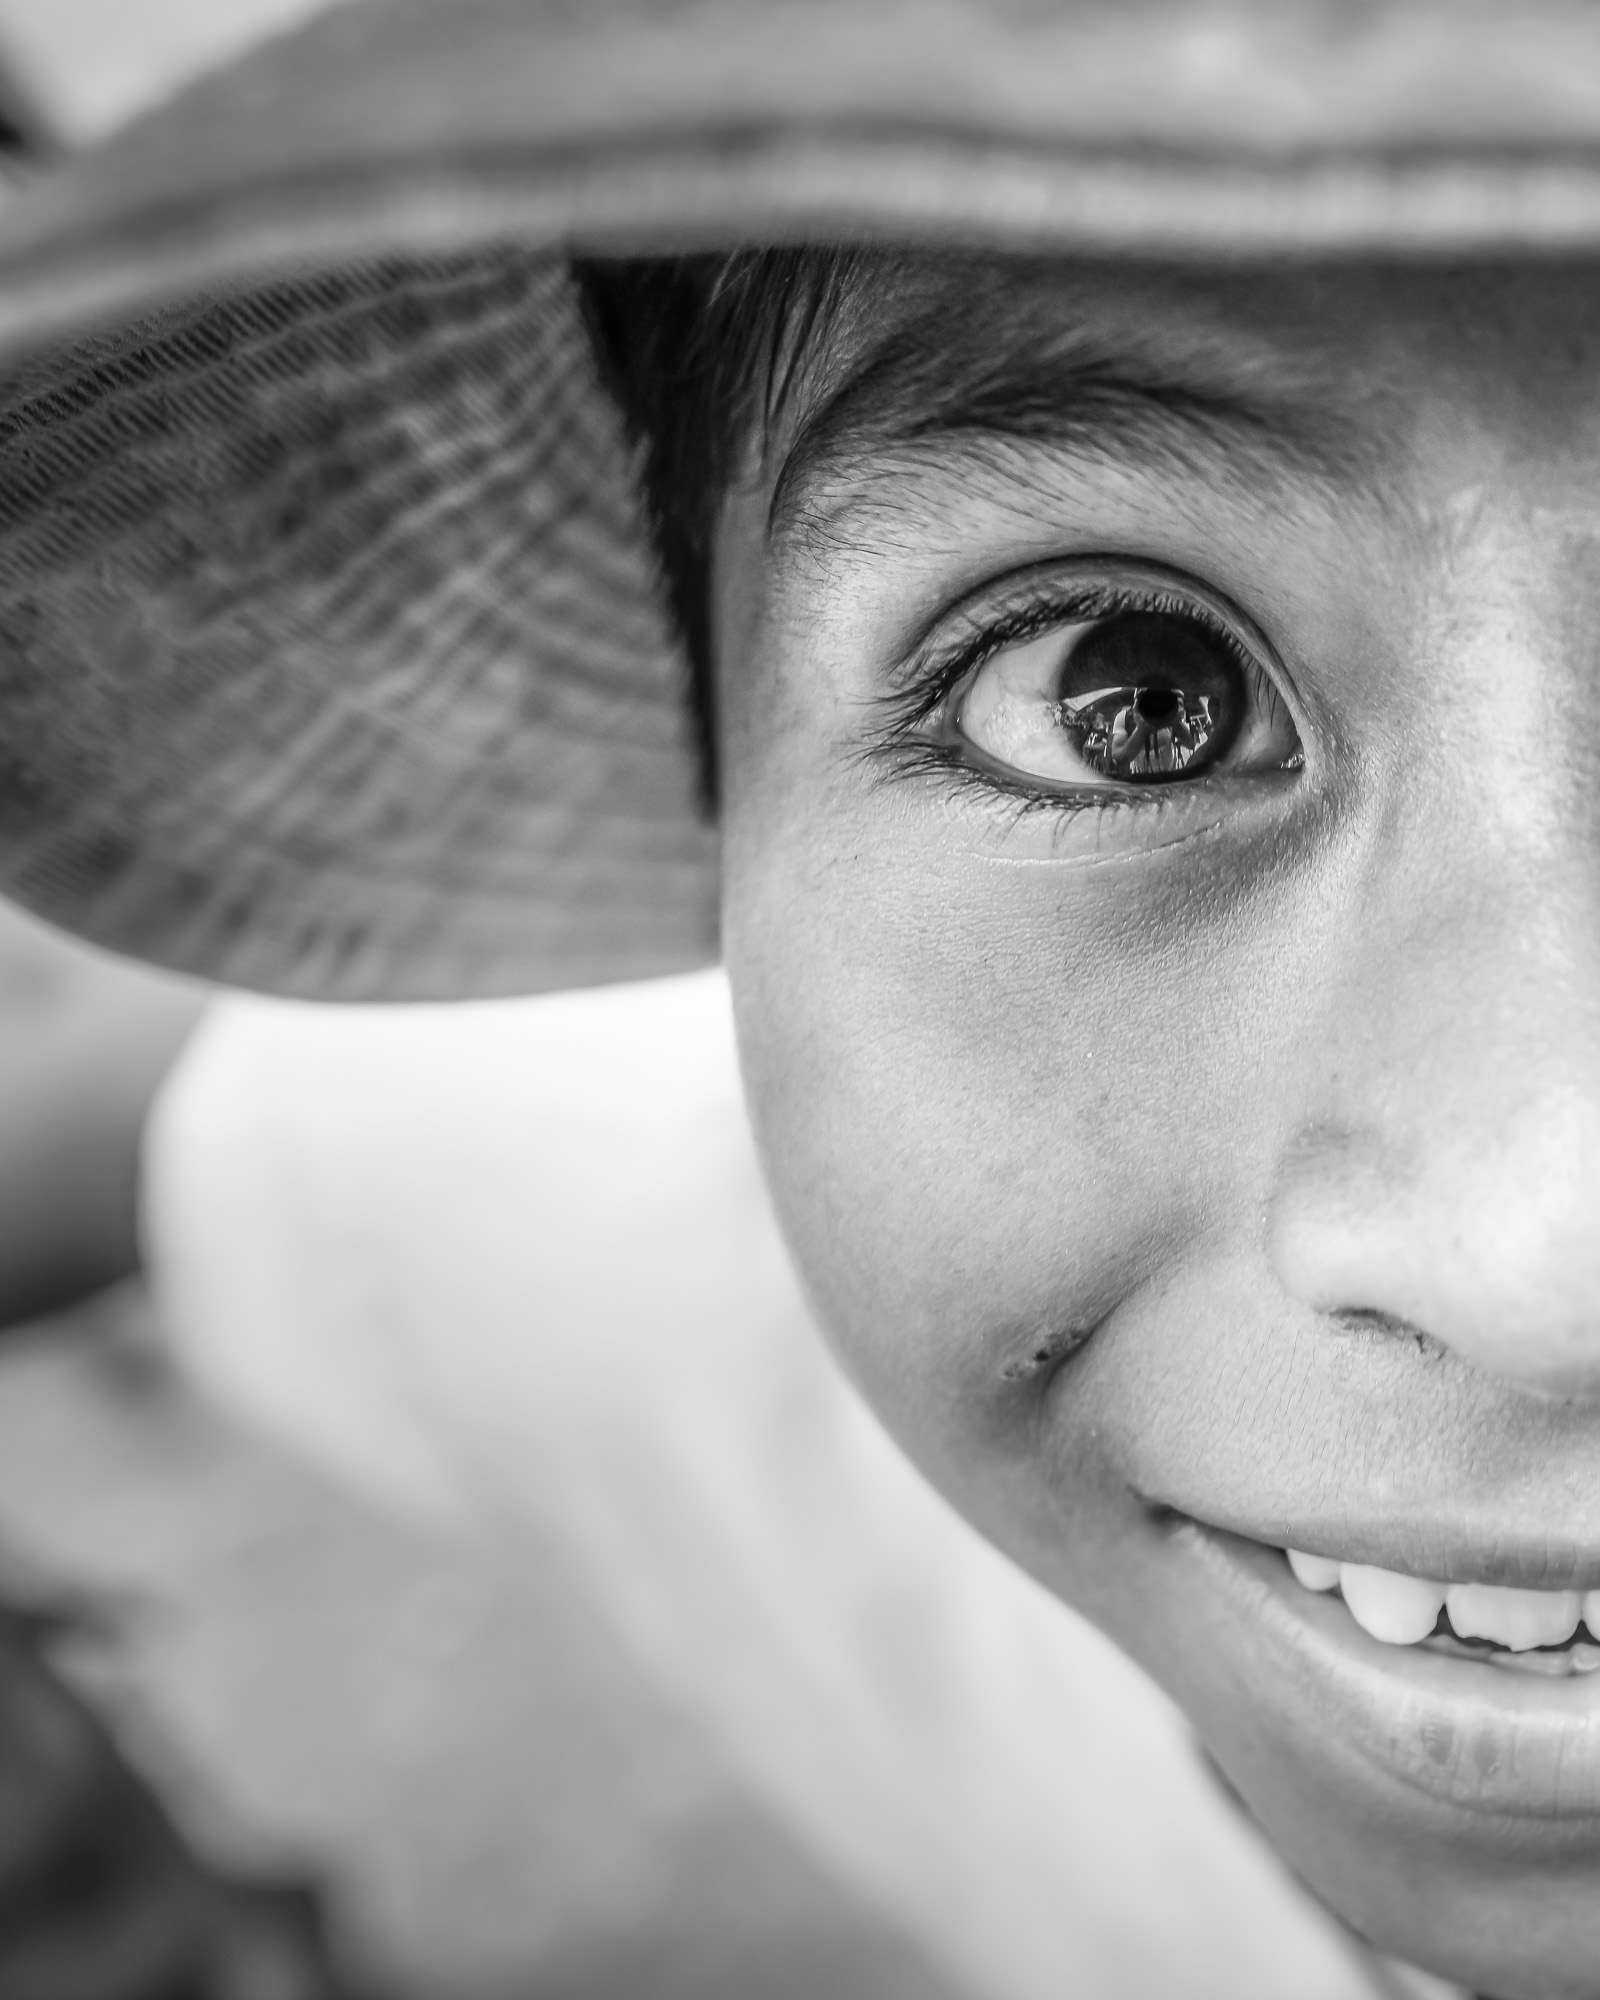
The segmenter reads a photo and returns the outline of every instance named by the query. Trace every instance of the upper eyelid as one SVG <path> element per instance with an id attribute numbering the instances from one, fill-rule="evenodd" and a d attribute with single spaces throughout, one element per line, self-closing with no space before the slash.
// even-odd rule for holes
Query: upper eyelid
<path id="1" fill-rule="evenodd" d="M 888 668 L 889 689 L 872 704 L 883 718 L 882 743 L 887 747 L 905 743 L 930 722 L 986 660 L 1007 647 L 1070 622 L 1071 597 L 1064 591 L 1052 598 L 1042 591 L 1032 595 L 1040 619 L 1036 631 L 1003 632 L 981 626 L 979 607 L 988 604 L 998 612 L 1005 599 L 996 600 L 993 581 L 938 613 Z M 932 637 L 943 623 L 971 609 L 973 638 L 968 646 L 943 649 L 941 658 L 929 658 Z M 1003 586 L 1046 571 L 1059 572 L 1060 564 L 1034 566 L 998 582 Z M 1028 610 L 1028 594 L 1019 588 L 1018 613 Z"/>
<path id="2" fill-rule="evenodd" d="M 1194 611 L 1231 645 L 1258 661 L 1271 680 L 1290 680 L 1278 654 L 1254 620 L 1202 581 L 1159 563 L 1105 553 L 1052 559 L 986 582 L 926 621 L 885 671 L 894 691 L 890 701 L 904 697 L 938 671 L 930 657 L 939 629 L 953 620 L 966 620 L 975 646 L 985 639 L 984 619 L 1000 624 L 1009 599 L 1017 613 L 1036 606 L 1040 618 L 1035 633 L 1008 633 L 992 650 L 1047 632 L 1056 623 L 1071 623 L 1074 595 L 1085 599 L 1101 593 L 1133 607 L 1143 587 L 1149 598 L 1170 594 L 1177 608 Z M 964 664 L 967 672 L 981 662 L 976 651 Z M 947 665 L 952 654 L 940 647 Z"/>
<path id="3" fill-rule="evenodd" d="M 950 687 L 967 678 L 998 653 L 1045 636 L 1074 622 L 1073 613 L 1085 609 L 1067 602 L 1053 603 L 1042 601 L 1033 607 L 1019 606 L 1011 621 L 1003 618 L 985 629 L 975 623 L 966 644 L 940 650 L 940 659 L 929 659 L 929 648 L 923 647 L 904 664 L 903 686 L 924 685 L 937 675 Z"/>
<path id="4" fill-rule="evenodd" d="M 935 645 L 940 628 L 953 621 L 965 621 L 972 646 L 988 640 L 1003 621 L 1011 577 L 987 584 L 954 604 L 943 608 L 920 627 L 910 643 L 887 665 L 886 676 L 895 690 L 904 691 L 924 681 L 933 663 L 929 656 L 936 651 L 946 660 L 961 654 L 961 648 Z M 1028 592 L 1018 582 L 1014 610 L 1019 616 L 1036 609 L 1040 619 L 1038 633 L 1048 630 L 1052 622 L 1068 623 L 1071 606 L 1070 593 L 1064 589 L 1052 599 L 1045 591 Z M 1025 634 L 1008 631 L 997 645 L 1015 643 Z M 968 669 L 976 662 L 967 658 L 965 664 Z M 983 621 L 986 617 L 993 622 L 986 628 Z M 1079 594 L 1085 594 L 1085 586 L 1079 585 Z"/>

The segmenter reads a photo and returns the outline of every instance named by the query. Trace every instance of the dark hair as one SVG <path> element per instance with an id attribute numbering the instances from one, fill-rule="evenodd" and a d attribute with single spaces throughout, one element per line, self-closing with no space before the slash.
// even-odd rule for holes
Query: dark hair
<path id="1" fill-rule="evenodd" d="M 852 253 L 834 249 L 792 248 L 667 258 L 574 260 L 572 270 L 604 380 L 622 411 L 629 438 L 638 448 L 647 522 L 659 563 L 667 603 L 687 655 L 705 804 L 715 805 L 716 788 L 710 565 L 718 513 L 755 426 L 769 425 L 793 378 L 795 366 L 831 304 L 841 293 Z"/>

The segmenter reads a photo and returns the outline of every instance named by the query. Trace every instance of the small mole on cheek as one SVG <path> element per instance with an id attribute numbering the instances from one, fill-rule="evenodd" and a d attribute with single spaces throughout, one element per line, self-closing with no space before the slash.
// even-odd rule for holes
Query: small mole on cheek
<path id="1" fill-rule="evenodd" d="M 1008 1360 L 1000 1370 L 1001 1379 L 1008 1382 L 1027 1382 L 1062 1362 L 1086 1343 L 1096 1329 L 1092 1326 L 1062 1329 L 1048 1336 L 1025 1355 Z"/>

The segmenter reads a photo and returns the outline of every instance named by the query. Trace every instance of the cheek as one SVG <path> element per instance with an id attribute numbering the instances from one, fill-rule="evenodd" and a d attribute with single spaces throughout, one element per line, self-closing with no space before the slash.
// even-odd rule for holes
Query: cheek
<path id="1" fill-rule="evenodd" d="M 1048 1518 L 1068 1483 L 1081 1499 L 1102 1469 L 1113 1485 L 1158 1391 L 1136 1341 L 1071 1404 L 1070 1437 L 1040 1423 L 1040 1395 L 1020 1392 L 1001 1372 L 1051 1338 L 1093 1328 L 1132 1300 L 1188 1325 L 1195 1277 L 1226 1255 L 1258 1261 L 1266 1189 L 1306 1081 L 1300 1026 L 1318 978 L 1303 875 L 1277 839 L 1228 834 L 1087 866 L 1036 857 L 1040 843 L 976 837 L 970 813 L 940 781 L 877 782 L 862 766 L 865 690 L 857 662 L 883 643 L 851 626 L 851 593 L 810 621 L 772 616 L 755 583 L 761 563 L 730 534 L 720 603 L 719 654 L 740 664 L 718 688 L 723 790 L 723 935 L 752 1115 L 780 1215 L 818 1314 L 850 1371 L 909 1453 L 950 1497 L 1009 1546 L 1023 1517 Z"/>
<path id="2" fill-rule="evenodd" d="M 812 815 L 784 810 L 776 794 L 747 793 L 729 814 L 725 937 L 752 1110 L 781 1216 L 820 1313 L 854 1373 L 908 1449 L 943 1480 L 1007 1406 L 1000 1367 L 1054 1333 L 1091 1327 L 1208 1234 L 1243 1227 L 1258 1209 L 1274 1138 L 1242 1113 L 1257 1055 L 1253 1024 L 1238 1015 L 1240 956 L 1262 924 L 1240 901 L 1219 912 L 1133 871 L 1009 867 L 947 850 L 887 808 L 835 798 Z"/>

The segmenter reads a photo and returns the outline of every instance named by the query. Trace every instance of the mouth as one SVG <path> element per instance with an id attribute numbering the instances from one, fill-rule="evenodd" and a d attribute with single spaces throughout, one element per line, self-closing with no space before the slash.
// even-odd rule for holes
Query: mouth
<path id="1" fill-rule="evenodd" d="M 1600 1820 L 1600 1588 L 1536 1590 L 1470 1577 L 1445 1583 L 1323 1554 L 1274 1547 L 1179 1515 L 1169 1522 L 1175 1555 L 1204 1574 L 1206 1594 L 1225 1617 L 1213 1630 L 1254 1701 L 1258 1728 L 1297 1746 L 1299 1754 L 1367 1787 L 1375 1774 L 1390 1797 L 1396 1787 L 1474 1816 L 1565 1822 Z"/>
<path id="2" fill-rule="evenodd" d="M 1338 1594 L 1356 1624 L 1377 1642 L 1393 1646 L 1416 1646 L 1508 1671 L 1560 1678 L 1591 1673 L 1600 1667 L 1600 1591 L 1526 1589 L 1483 1581 L 1447 1583 L 1288 1548 L 1284 1553 L 1290 1572 L 1303 1588 L 1318 1595 Z"/>

